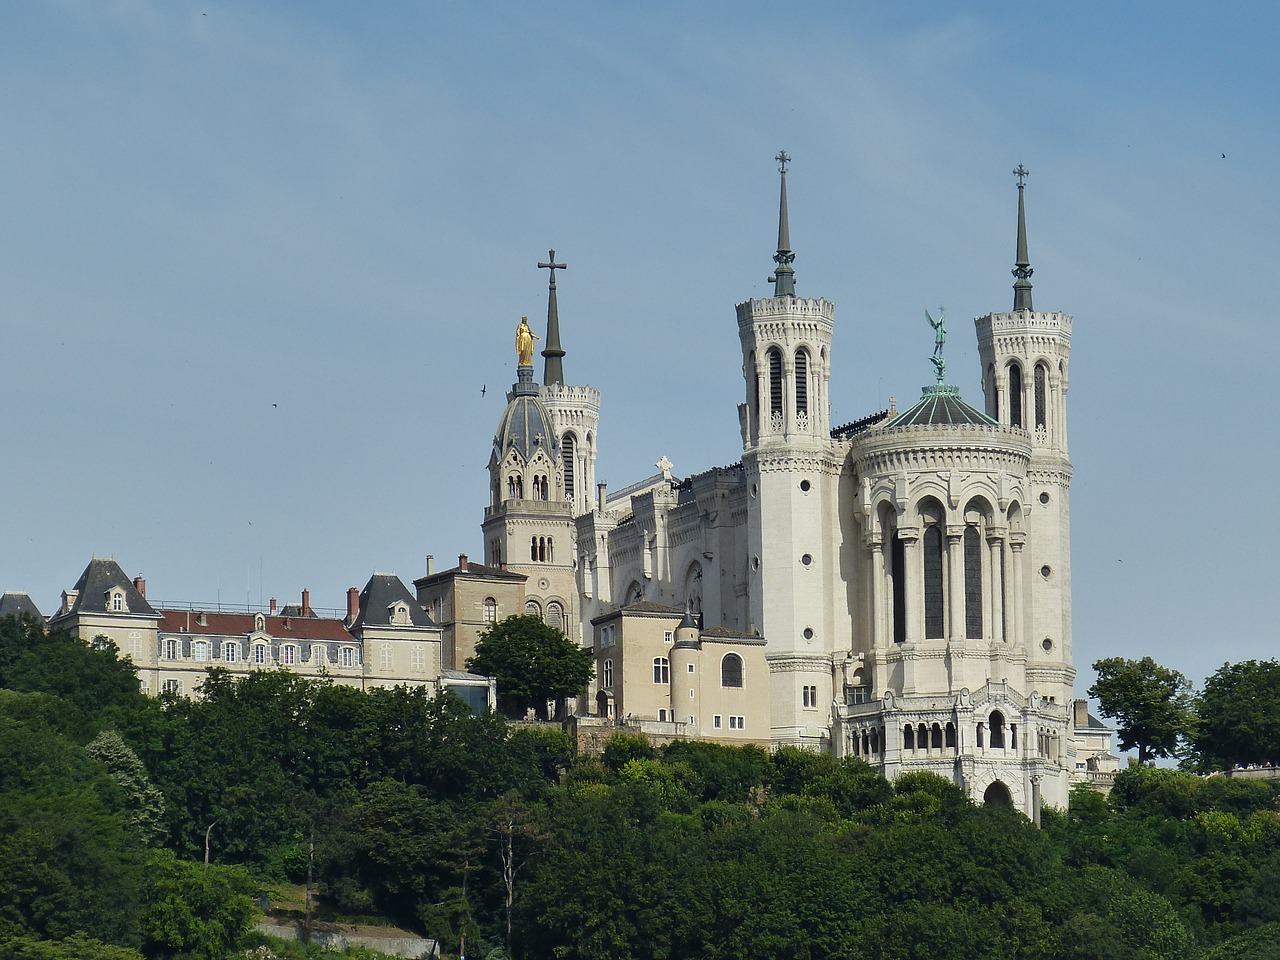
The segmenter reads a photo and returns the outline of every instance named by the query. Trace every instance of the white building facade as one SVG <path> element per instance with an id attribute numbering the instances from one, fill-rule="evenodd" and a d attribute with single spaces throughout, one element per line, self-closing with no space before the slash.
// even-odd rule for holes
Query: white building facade
<path id="1" fill-rule="evenodd" d="M 736 305 L 745 397 L 739 408 L 743 460 L 680 480 L 662 459 L 659 473 L 608 496 L 602 484 L 592 499 L 584 485 L 594 479 L 601 399 L 598 390 L 564 387 L 554 287 L 550 298 L 546 382 L 538 388 L 523 368 L 495 442 L 485 542 L 501 546 L 495 523 L 533 514 L 510 479 L 533 463 L 550 474 L 535 490 L 550 490 L 571 549 L 554 557 L 573 578 L 573 636 L 591 647 L 603 623 L 622 631 L 610 643 L 626 645 L 627 608 L 656 604 L 690 612 L 702 628 L 763 640 L 768 695 L 751 703 L 751 727 L 769 729 L 769 742 L 862 757 L 889 776 L 924 769 L 952 779 L 977 801 L 1010 804 L 1034 817 L 1044 803 L 1066 807 L 1073 750 L 1069 498 L 1066 401 L 1072 318 L 1032 309 L 1021 166 L 1014 310 L 976 318 L 984 397 L 980 409 L 966 403 L 945 378 L 943 319 L 937 318 L 936 381 L 907 411 L 888 410 L 834 429 L 828 420 L 835 305 L 796 293 L 787 217 L 786 158 L 783 153 L 774 296 Z M 593 712 L 630 689 L 629 703 L 670 703 L 669 696 L 640 697 L 632 686 L 652 670 L 651 657 L 610 657 L 635 664 L 641 676 L 599 675 L 585 708 Z M 695 709 L 680 718 L 687 732 L 709 728 Z M 543 420 L 541 441 L 510 427 Z M 520 571 L 564 589 L 542 564 L 527 570 Z M 568 430 L 574 430 L 572 460 L 564 451 Z M 565 396 L 578 406 L 557 414 Z"/>

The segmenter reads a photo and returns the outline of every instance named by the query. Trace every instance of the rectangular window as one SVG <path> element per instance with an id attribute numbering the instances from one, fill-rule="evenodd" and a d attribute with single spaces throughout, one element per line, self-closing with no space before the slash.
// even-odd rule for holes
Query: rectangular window
<path id="1" fill-rule="evenodd" d="M 694 664 L 690 663 L 687 666 L 687 672 L 693 674 L 695 670 Z"/>
<path id="2" fill-rule="evenodd" d="M 349 647 L 343 647 L 340 651 L 340 664 L 344 667 L 353 667 L 355 660 L 354 650 Z"/>
<path id="3" fill-rule="evenodd" d="M 845 700 L 847 705 L 855 705 L 870 702 L 870 686 L 845 686 Z"/>
<path id="4" fill-rule="evenodd" d="M 807 685 L 802 688 L 803 704 L 804 708 L 816 708 L 818 705 L 818 695 L 816 686 Z"/>
<path id="5" fill-rule="evenodd" d="M 425 657 L 425 650 L 419 645 L 415 645 L 412 651 L 411 664 L 412 671 L 416 673 L 424 673 L 426 668 Z"/>
<path id="6" fill-rule="evenodd" d="M 239 658 L 238 644 L 232 642 L 228 642 L 223 645 L 223 660 L 226 662 L 236 662 Z"/>
<path id="7" fill-rule="evenodd" d="M 664 632 L 664 643 L 670 644 L 674 642 L 674 632 L 669 630 Z"/>
<path id="8" fill-rule="evenodd" d="M 294 665 L 297 661 L 297 647 L 293 645 L 287 645 L 282 648 L 282 660 L 285 665 Z"/>
<path id="9" fill-rule="evenodd" d="M 256 644 L 253 649 L 253 662 L 256 664 L 261 665 L 266 663 L 266 655 L 267 647 L 263 644 Z"/>
<path id="10" fill-rule="evenodd" d="M 665 722 L 667 719 L 667 709 L 659 709 L 658 714 L 658 718 L 660 722 Z"/>
<path id="11" fill-rule="evenodd" d="M 732 730 L 741 730 L 745 729 L 745 718 L 741 716 L 729 716 L 729 728 Z"/>
<path id="12" fill-rule="evenodd" d="M 666 657 L 653 658 L 653 682 L 656 684 L 670 684 L 669 667 L 669 661 Z"/>
<path id="13" fill-rule="evenodd" d="M 178 641 L 173 638 L 167 638 L 163 640 L 162 653 L 164 659 L 170 660 L 174 660 L 178 659 Z"/>
<path id="14" fill-rule="evenodd" d="M 207 641 L 195 641 L 192 645 L 192 659 L 199 661 L 207 661 L 209 658 L 209 650 Z"/>
<path id="15" fill-rule="evenodd" d="M 722 726 L 722 719 L 721 715 L 714 715 L 713 720 L 713 729 L 720 729 Z"/>
<path id="16" fill-rule="evenodd" d="M 390 671 L 393 667 L 393 662 L 392 647 L 390 643 L 382 643 L 380 651 L 380 665 L 383 670 Z"/>
<path id="17" fill-rule="evenodd" d="M 174 679 L 165 679 L 162 684 L 162 693 L 176 695 L 181 694 L 181 681 Z"/>

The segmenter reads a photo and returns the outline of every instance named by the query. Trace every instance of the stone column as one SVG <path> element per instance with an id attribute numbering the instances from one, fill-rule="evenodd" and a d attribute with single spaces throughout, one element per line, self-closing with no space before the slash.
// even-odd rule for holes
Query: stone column
<path id="1" fill-rule="evenodd" d="M 886 594 L 886 582 L 883 538 L 876 538 L 870 543 L 871 561 L 871 617 L 872 645 L 874 649 L 885 649 L 888 645 L 885 628 L 886 616 L 884 599 Z"/>
<path id="2" fill-rule="evenodd" d="M 948 569 L 948 605 L 950 620 L 947 636 L 952 641 L 963 641 L 966 637 L 964 600 L 965 596 L 963 557 L 963 539 L 964 527 L 960 525 L 948 525 L 946 530 Z"/>
<path id="3" fill-rule="evenodd" d="M 989 533 L 987 540 L 990 572 L 987 607 L 990 621 L 990 631 L 989 638 L 993 640 L 1004 639 L 1006 635 L 1003 629 L 1004 616 L 1003 589 L 1001 573 L 1001 562 L 1003 539 L 999 533 Z"/>
<path id="4" fill-rule="evenodd" d="M 1009 641 L 1020 646 L 1024 643 L 1023 614 L 1023 549 L 1024 543 L 1022 539 L 1011 537 L 1009 544 L 1011 552 L 1011 573 L 1010 577 L 1012 584 L 1012 627 L 1008 634 Z"/>
<path id="5" fill-rule="evenodd" d="M 919 641 L 923 632 L 923 573 L 921 556 L 919 550 L 919 530 L 912 528 L 899 528 L 898 535 L 903 542 L 904 568 L 903 574 L 905 617 L 905 639 L 909 642 Z"/>

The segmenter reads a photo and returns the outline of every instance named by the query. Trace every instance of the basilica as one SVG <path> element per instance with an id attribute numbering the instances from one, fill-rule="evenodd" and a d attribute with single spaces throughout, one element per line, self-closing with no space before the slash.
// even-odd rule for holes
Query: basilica
<path id="1" fill-rule="evenodd" d="M 600 390 L 565 383 L 553 253 L 539 266 L 551 272 L 540 384 L 532 360 L 537 336 L 523 319 L 517 332 L 518 374 L 496 432 L 489 462 L 489 501 L 482 520 L 485 560 L 416 583 L 423 605 L 464 573 L 474 584 L 475 622 L 491 619 L 499 603 L 541 616 L 593 651 L 597 678 L 578 709 L 582 723 L 626 724 L 656 737 L 701 737 L 728 743 L 797 746 L 863 758 L 890 776 L 928 770 L 953 779 L 975 800 L 1012 805 L 1035 818 L 1043 803 L 1064 807 L 1076 759 L 1073 732 L 1067 394 L 1072 317 L 1033 308 L 1024 206 L 1025 170 L 1019 165 L 1016 256 L 1012 309 L 975 318 L 984 396 L 971 406 L 945 376 L 946 318 L 934 316 L 936 379 L 907 410 L 888 409 L 844 425 L 830 424 L 828 394 L 833 368 L 834 303 L 798 294 L 788 226 L 786 153 L 782 154 L 773 296 L 735 305 L 744 387 L 738 410 L 742 460 L 680 479 L 664 459 L 657 474 L 611 491 L 595 478 L 602 427 Z M 471 646 L 460 628 L 451 654 L 460 669 Z"/>

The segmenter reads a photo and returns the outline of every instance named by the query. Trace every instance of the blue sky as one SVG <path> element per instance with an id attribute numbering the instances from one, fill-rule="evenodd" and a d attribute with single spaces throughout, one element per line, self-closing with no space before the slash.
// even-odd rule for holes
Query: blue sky
<path id="1" fill-rule="evenodd" d="M 1279 470 L 1275 378 L 1280 69 L 1273 54 L 1280 12 L 1273 4 L 685 4 L 201 3 L 101 0 L 0 6 L 0 331 L 3 335 L 0 588 L 27 590 L 47 613 L 93 555 L 114 556 L 163 602 L 292 600 L 307 586 L 316 604 L 335 607 L 375 569 L 420 577 L 427 553 L 446 566 L 462 551 L 478 557 L 490 441 L 515 370 L 511 331 L 522 312 L 542 326 L 549 247 L 571 267 L 559 280 L 566 377 L 604 390 L 599 477 L 616 489 L 649 473 L 664 454 L 682 475 L 739 458 L 735 407 L 743 392 L 733 304 L 769 292 L 780 147 L 794 157 L 789 180 L 798 292 L 835 301 L 833 423 L 911 401 L 931 376 L 925 309 L 946 305 L 950 378 L 978 403 L 979 373 L 970 317 L 1010 308 L 1016 195 L 1010 169 L 1024 162 L 1036 306 L 1076 316 L 1070 389 L 1075 654 L 1083 691 L 1097 657 L 1150 655 L 1199 681 L 1224 661 L 1276 655 L 1270 581 L 1278 525 L 1266 494 Z"/>

